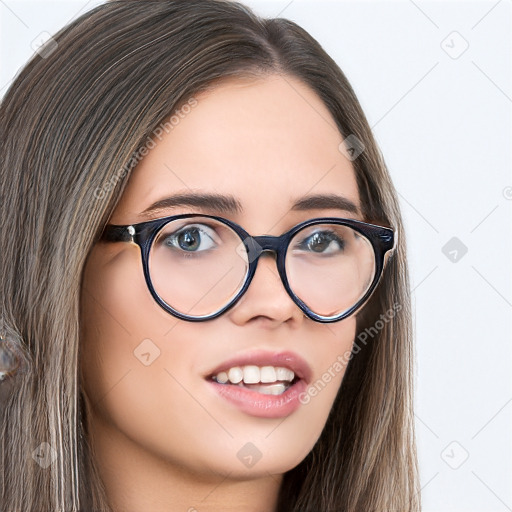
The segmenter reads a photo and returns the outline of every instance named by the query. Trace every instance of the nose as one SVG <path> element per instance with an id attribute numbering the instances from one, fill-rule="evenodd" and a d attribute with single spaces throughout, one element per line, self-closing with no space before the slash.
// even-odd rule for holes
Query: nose
<path id="1" fill-rule="evenodd" d="M 278 325 L 285 322 L 290 322 L 290 324 L 300 325 L 304 318 L 303 312 L 295 303 L 286 290 L 277 269 L 277 254 L 275 249 L 264 248 L 253 259 L 257 258 L 256 271 L 245 293 L 228 313 L 232 321 L 239 325 L 245 324 L 252 319 L 263 316 L 268 322 Z"/>

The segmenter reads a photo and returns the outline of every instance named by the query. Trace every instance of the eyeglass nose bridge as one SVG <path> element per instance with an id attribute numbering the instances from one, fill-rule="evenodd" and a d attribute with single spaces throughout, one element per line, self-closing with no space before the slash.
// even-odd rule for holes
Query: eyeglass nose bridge
<path id="1" fill-rule="evenodd" d="M 276 263 L 278 273 L 286 291 L 297 306 L 302 309 L 305 314 L 307 314 L 307 307 L 300 298 L 296 297 L 289 284 L 285 268 L 285 251 L 291 238 L 290 231 L 279 236 L 261 235 L 263 236 L 247 236 L 244 241 L 248 254 L 249 270 L 246 283 L 242 295 L 247 290 L 255 274 L 258 261 L 260 256 L 265 252 L 274 252 L 276 255 Z"/>
<path id="2" fill-rule="evenodd" d="M 249 270 L 246 282 L 241 292 L 240 297 L 246 292 L 255 274 L 257 264 L 261 255 L 265 252 L 274 252 L 276 255 L 276 262 L 278 273 L 286 291 L 297 306 L 303 311 L 305 315 L 310 315 L 307 307 L 293 292 L 290 287 L 286 273 L 284 260 L 285 256 L 285 251 L 290 240 L 290 231 L 279 236 L 261 235 L 263 236 L 252 236 L 248 235 L 243 241 L 246 248 L 249 266 Z"/>
<path id="3" fill-rule="evenodd" d="M 286 233 L 285 235 L 277 236 L 264 235 L 260 236 L 249 236 L 243 241 L 247 250 L 249 264 L 253 264 L 264 252 L 274 252 L 279 260 L 279 256 L 284 249 L 286 244 Z"/>

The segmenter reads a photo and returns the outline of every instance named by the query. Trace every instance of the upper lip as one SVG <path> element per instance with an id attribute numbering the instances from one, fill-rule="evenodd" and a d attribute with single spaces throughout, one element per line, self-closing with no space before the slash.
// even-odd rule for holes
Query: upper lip
<path id="1" fill-rule="evenodd" d="M 282 352 L 272 352 L 263 350 L 259 350 L 239 355 L 223 362 L 210 371 L 206 377 L 211 377 L 222 371 L 226 371 L 234 366 L 242 367 L 247 365 L 264 366 L 284 367 L 293 371 L 297 378 L 303 379 L 306 383 L 310 383 L 312 372 L 311 367 L 302 357 L 295 353 L 290 351 Z"/>

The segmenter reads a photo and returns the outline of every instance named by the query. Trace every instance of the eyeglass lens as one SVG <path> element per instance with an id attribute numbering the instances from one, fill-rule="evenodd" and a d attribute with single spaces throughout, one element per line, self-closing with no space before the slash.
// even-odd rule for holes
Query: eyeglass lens
<path id="1" fill-rule="evenodd" d="M 162 300 L 178 312 L 190 316 L 208 316 L 225 307 L 238 293 L 244 285 L 249 269 L 249 255 L 239 235 L 224 223 L 204 217 L 171 220 L 161 228 L 153 241 L 149 255 L 149 272 L 153 287 Z M 376 269 L 374 252 L 371 242 L 359 232 L 347 226 L 336 224 L 316 224 L 304 228 L 294 235 L 289 245 L 285 260 L 285 268 L 290 288 L 314 313 L 328 317 L 335 317 L 354 306 L 364 295 L 373 281 Z"/>

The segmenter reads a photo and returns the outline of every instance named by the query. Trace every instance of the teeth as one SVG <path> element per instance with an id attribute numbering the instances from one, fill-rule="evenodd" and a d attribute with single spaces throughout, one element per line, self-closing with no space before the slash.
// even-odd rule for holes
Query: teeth
<path id="1" fill-rule="evenodd" d="M 217 382 L 224 384 L 228 383 L 235 384 L 265 384 L 272 383 L 281 384 L 280 380 L 287 384 L 294 380 L 295 376 L 294 372 L 288 368 L 268 366 L 260 367 L 253 365 L 248 365 L 243 367 L 233 367 L 226 371 L 219 372 L 214 378 Z M 264 386 L 264 389 L 270 389 L 274 386 Z M 280 387 L 275 389 L 281 389 Z"/>
<path id="2" fill-rule="evenodd" d="M 227 373 L 225 372 L 220 372 L 216 377 L 217 382 L 224 384 L 228 382 L 229 378 Z"/>
<path id="3" fill-rule="evenodd" d="M 276 379 L 279 380 L 292 381 L 295 375 L 294 372 L 286 368 L 280 367 L 279 366 L 276 370 Z"/>
<path id="4" fill-rule="evenodd" d="M 242 381 L 243 380 L 244 374 L 243 370 L 239 367 L 232 367 L 228 372 L 228 377 L 230 382 L 236 384 Z"/>
<path id="5" fill-rule="evenodd" d="M 268 383 L 275 382 L 277 379 L 276 374 L 276 370 L 271 366 L 265 366 L 260 369 L 260 381 L 263 383 Z"/>
<path id="6" fill-rule="evenodd" d="M 283 393 L 290 385 L 286 383 L 276 383 L 268 385 L 255 385 L 243 386 L 241 383 L 237 385 L 244 387 L 248 387 L 252 390 L 263 394 L 270 395 L 279 395 Z"/>
<path id="7" fill-rule="evenodd" d="M 256 366 L 245 366 L 243 369 L 243 380 L 245 384 L 255 384 L 260 382 L 260 369 Z"/>

